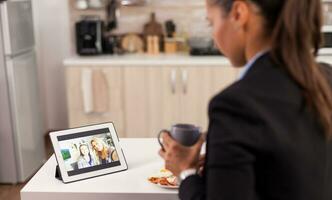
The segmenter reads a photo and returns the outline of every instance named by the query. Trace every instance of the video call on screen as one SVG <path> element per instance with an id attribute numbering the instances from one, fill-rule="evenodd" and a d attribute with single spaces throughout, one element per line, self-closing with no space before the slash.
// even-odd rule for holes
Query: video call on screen
<path id="1" fill-rule="evenodd" d="M 65 166 L 68 176 L 71 176 L 93 171 L 104 169 L 121 165 L 118 156 L 110 131 L 108 128 L 101 129 L 66 135 L 57 137 L 59 143 L 62 159 L 64 160 Z"/>

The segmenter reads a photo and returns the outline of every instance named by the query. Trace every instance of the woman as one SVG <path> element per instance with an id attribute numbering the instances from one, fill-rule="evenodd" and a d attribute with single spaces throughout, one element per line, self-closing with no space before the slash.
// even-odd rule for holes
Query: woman
<path id="1" fill-rule="evenodd" d="M 332 132 L 332 104 L 331 89 L 315 59 L 321 40 L 321 0 L 207 0 L 208 19 L 213 27 L 213 37 L 218 47 L 230 60 L 234 66 L 245 66 L 238 81 L 212 99 L 209 106 L 209 117 L 210 121 L 207 139 L 207 153 L 202 176 L 195 174 L 198 167 L 199 153 L 203 139 L 191 147 L 181 146 L 167 134 L 163 134 L 163 138 L 165 150 L 160 150 L 160 155 L 165 159 L 166 167 L 182 180 L 178 194 L 182 200 L 214 199 L 229 200 L 251 200 L 255 199 L 270 200 L 332 200 L 332 146 L 331 142 Z"/>
<path id="2" fill-rule="evenodd" d="M 99 164 L 104 164 L 112 162 L 112 153 L 114 150 L 106 145 L 100 138 L 93 138 L 91 141 L 92 148 L 94 149 L 99 160 Z"/>
<path id="3" fill-rule="evenodd" d="M 95 166 L 95 163 L 90 153 L 89 148 L 87 144 L 81 144 L 79 147 L 80 152 L 80 156 L 79 156 L 77 164 L 79 169 Z"/>

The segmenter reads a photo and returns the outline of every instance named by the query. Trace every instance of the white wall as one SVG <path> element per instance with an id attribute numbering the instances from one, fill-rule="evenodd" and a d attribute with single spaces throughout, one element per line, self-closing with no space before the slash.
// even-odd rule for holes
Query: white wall
<path id="1" fill-rule="evenodd" d="M 67 127 L 67 111 L 66 104 L 65 81 L 64 68 L 62 63 L 63 59 L 70 55 L 70 36 L 68 0 L 32 0 L 33 3 L 36 39 L 36 47 L 38 56 L 39 72 L 39 76 L 41 84 L 40 86 L 44 110 L 44 116 L 46 116 L 46 126 L 47 130 L 62 129 Z"/>
<path id="2" fill-rule="evenodd" d="M 113 34 L 142 33 L 144 25 L 145 24 L 150 21 L 150 15 L 153 11 L 156 15 L 157 21 L 163 25 L 163 29 L 165 30 L 164 23 L 167 20 L 173 20 L 177 27 L 177 34 L 184 36 L 211 38 L 211 29 L 206 18 L 207 17 L 206 13 L 205 0 L 146 0 L 147 4 L 143 6 L 121 7 L 118 18 L 118 28 L 112 32 Z M 106 14 L 105 9 L 76 10 L 76 0 L 68 0 L 70 7 L 71 41 L 71 53 L 76 55 L 75 41 L 74 28 L 75 22 L 80 21 L 83 15 L 96 15 L 105 20 L 107 15 Z"/>

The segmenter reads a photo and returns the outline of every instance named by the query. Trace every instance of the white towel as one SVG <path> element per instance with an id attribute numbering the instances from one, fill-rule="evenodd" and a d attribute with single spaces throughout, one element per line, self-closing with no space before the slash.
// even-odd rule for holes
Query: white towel
<path id="1" fill-rule="evenodd" d="M 85 68 L 82 70 L 81 77 L 81 86 L 83 101 L 84 112 L 87 114 L 89 114 L 93 112 L 93 100 L 92 81 L 92 70 L 87 68 Z"/>
<path id="2" fill-rule="evenodd" d="M 100 69 L 96 70 L 94 70 L 92 76 L 92 80 L 93 100 L 93 109 L 94 113 L 102 114 L 110 112 L 109 111 L 109 106 L 110 102 L 109 93 L 109 88 L 108 84 L 107 79 L 104 72 Z"/>
<path id="3" fill-rule="evenodd" d="M 86 68 L 82 70 L 81 77 L 81 85 L 83 101 L 84 112 L 87 114 L 93 114 L 91 113 L 100 114 L 108 113 L 109 111 L 109 89 L 107 80 L 105 75 L 103 71 L 99 69 L 90 69 Z"/>

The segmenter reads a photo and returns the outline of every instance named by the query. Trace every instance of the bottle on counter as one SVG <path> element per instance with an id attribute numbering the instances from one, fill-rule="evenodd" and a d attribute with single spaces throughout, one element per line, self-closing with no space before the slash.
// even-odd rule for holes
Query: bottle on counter
<path id="1" fill-rule="evenodd" d="M 151 35 L 152 36 L 147 36 L 147 53 L 150 55 L 156 55 L 160 53 L 159 36 L 155 36 Z"/>
<path id="2" fill-rule="evenodd" d="M 164 41 L 165 41 L 164 47 L 165 45 L 165 53 L 168 54 L 173 54 L 177 53 L 177 42 L 175 38 L 173 38 L 167 37 L 167 39 L 166 37 Z"/>

